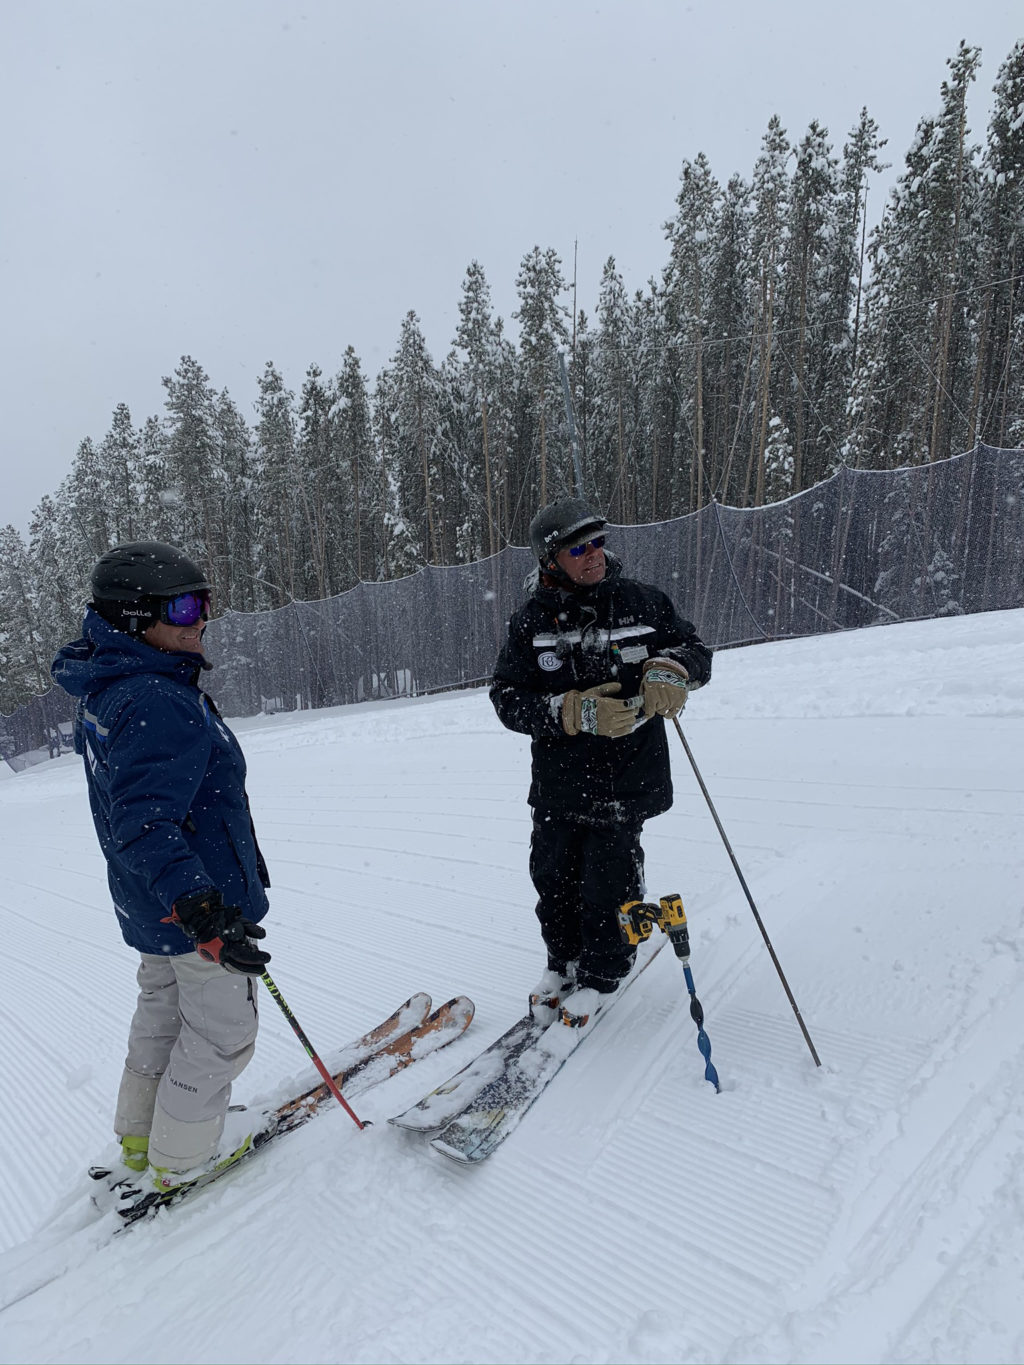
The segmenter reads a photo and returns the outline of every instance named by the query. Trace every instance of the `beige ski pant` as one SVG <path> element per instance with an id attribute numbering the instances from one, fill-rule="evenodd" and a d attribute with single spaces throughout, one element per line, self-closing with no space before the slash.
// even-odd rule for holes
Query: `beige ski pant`
<path id="1" fill-rule="evenodd" d="M 149 1135 L 149 1163 L 178 1172 L 203 1163 L 216 1153 L 230 1100 L 231 1084 L 252 1058 L 258 1025 L 257 980 L 207 962 L 194 952 L 172 957 L 142 954 L 137 976 L 140 991 L 130 1029 L 127 1055 L 117 1102 L 114 1130 L 119 1137 Z"/>

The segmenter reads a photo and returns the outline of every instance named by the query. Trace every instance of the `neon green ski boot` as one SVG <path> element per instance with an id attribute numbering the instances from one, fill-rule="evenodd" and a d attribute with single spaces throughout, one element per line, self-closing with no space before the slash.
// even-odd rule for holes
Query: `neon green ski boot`
<path id="1" fill-rule="evenodd" d="M 225 1157 L 188 1170 L 181 1171 L 155 1166 L 151 1167 L 153 1188 L 161 1194 L 170 1193 L 179 1188 L 195 1184 L 207 1176 L 218 1174 L 238 1161 L 248 1153 L 253 1143 L 253 1134 L 249 1133 L 239 1147 Z"/>
<path id="2" fill-rule="evenodd" d="M 142 1136 L 127 1135 L 121 1138 L 122 1160 L 123 1164 L 130 1169 L 137 1172 L 145 1171 L 148 1165 L 148 1151 L 149 1139 L 148 1135 Z"/>

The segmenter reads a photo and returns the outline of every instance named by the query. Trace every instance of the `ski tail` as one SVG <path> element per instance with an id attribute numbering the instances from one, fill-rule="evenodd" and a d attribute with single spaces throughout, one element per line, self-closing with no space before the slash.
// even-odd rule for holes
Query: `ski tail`
<path id="1" fill-rule="evenodd" d="M 375 1027 L 348 1045 L 332 1058 L 329 1066 L 335 1085 L 343 1092 L 361 1071 L 383 1052 L 397 1046 L 424 1023 L 429 1016 L 432 1002 L 428 994 L 420 992 L 412 996 Z M 322 1082 L 309 1090 L 289 1101 L 277 1111 L 281 1120 L 294 1110 L 316 1108 L 330 1096 L 330 1090 L 326 1082 Z"/>
<path id="2" fill-rule="evenodd" d="M 456 996 L 437 1008 L 414 1029 L 392 1039 L 373 1056 L 361 1064 L 355 1073 L 346 1073 L 337 1083 L 341 1086 L 347 1086 L 351 1095 L 356 1096 L 403 1070 L 422 1058 L 452 1042 L 466 1031 L 472 1021 L 475 1011 L 474 1003 L 466 996 Z"/>

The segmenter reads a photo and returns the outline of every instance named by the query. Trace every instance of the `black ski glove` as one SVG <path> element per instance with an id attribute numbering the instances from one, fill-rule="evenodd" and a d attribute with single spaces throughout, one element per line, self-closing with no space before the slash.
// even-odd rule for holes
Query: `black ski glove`
<path id="1" fill-rule="evenodd" d="M 260 925 L 245 919 L 237 906 L 224 906 L 221 892 L 213 889 L 181 897 L 175 902 L 167 921 L 177 924 L 196 944 L 199 955 L 207 961 L 216 963 L 235 973 L 260 976 L 271 959 L 270 954 L 258 949 L 254 941 L 265 938 L 266 932 Z"/>

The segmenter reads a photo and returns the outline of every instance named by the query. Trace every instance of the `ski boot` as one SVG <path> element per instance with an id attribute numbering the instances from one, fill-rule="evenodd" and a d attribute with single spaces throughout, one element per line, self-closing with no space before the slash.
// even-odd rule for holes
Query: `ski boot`
<path id="1" fill-rule="evenodd" d="M 558 1018 L 561 999 L 574 989 L 575 962 L 562 967 L 549 967 L 545 970 L 529 998 L 529 1015 L 540 1025 L 544 1027 L 552 1023 Z"/>

